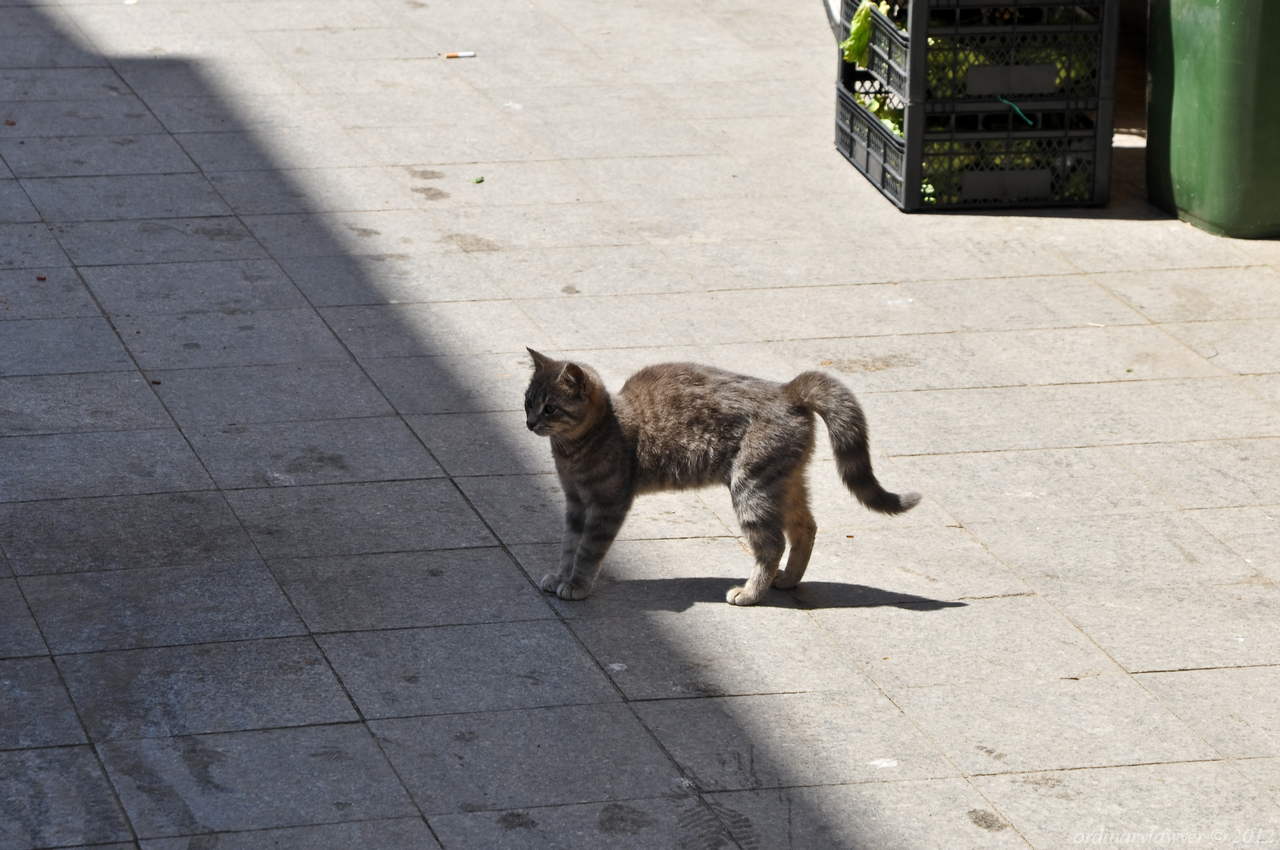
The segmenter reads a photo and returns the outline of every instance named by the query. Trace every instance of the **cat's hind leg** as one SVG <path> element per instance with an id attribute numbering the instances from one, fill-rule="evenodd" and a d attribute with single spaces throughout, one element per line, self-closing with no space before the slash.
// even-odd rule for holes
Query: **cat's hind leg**
<path id="1" fill-rule="evenodd" d="M 794 588 L 801 580 L 807 568 L 815 541 L 817 526 L 809 509 L 804 467 L 799 467 L 788 482 L 783 520 L 785 533 L 790 547 L 785 568 L 774 578 L 773 586 L 782 589 Z"/>
<path id="2" fill-rule="evenodd" d="M 755 482 L 735 483 L 730 488 L 735 511 L 740 527 L 755 558 L 755 567 L 746 585 L 729 589 L 726 598 L 729 603 L 742 606 L 755 604 L 764 596 L 773 582 L 785 547 L 784 525 L 780 509 L 781 492 L 770 492 L 776 488 L 761 488 Z"/>

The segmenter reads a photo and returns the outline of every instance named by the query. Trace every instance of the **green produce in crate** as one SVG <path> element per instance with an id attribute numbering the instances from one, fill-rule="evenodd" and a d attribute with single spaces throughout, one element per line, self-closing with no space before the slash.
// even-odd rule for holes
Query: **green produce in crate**
<path id="1" fill-rule="evenodd" d="M 868 52 L 872 31 L 872 9 L 874 5 L 870 0 L 864 0 L 853 15 L 848 38 L 838 46 L 844 51 L 844 61 L 866 67 L 868 66 Z M 889 2 L 881 2 L 878 7 L 885 15 L 889 15 Z"/>
<path id="2" fill-rule="evenodd" d="M 1092 149 L 1083 150 L 1079 154 L 1046 147 L 1037 140 L 985 140 L 961 143 L 947 142 L 926 143 L 924 147 L 921 188 L 923 205 L 953 205 L 964 203 L 964 179 L 966 172 L 1022 172 L 1047 171 L 1051 174 L 1056 194 L 1063 200 L 1087 202 L 1092 195 L 1094 159 Z"/>
<path id="3" fill-rule="evenodd" d="M 873 95 L 855 93 L 855 98 L 857 102 L 873 114 L 882 124 L 899 138 L 904 138 L 904 109 L 900 107 L 893 107 L 890 95 L 886 93 Z"/>
<path id="4" fill-rule="evenodd" d="M 937 36 L 928 38 L 927 71 L 931 97 L 939 99 L 962 97 L 969 72 L 975 67 L 992 65 L 1051 66 L 1056 68 L 1055 86 L 1059 94 L 1077 96 L 1090 96 L 1096 89 L 1095 67 L 1088 50 L 1078 44 L 1070 44 L 1058 33 L 1037 35 L 1010 36 L 984 36 L 981 40 L 970 37 Z"/>

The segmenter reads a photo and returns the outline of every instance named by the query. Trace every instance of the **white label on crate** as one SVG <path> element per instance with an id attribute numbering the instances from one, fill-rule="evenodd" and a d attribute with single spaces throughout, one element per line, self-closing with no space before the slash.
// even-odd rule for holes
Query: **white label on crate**
<path id="1" fill-rule="evenodd" d="M 1052 65 L 980 65 L 969 68 L 966 77 L 966 91 L 969 96 L 984 95 L 1051 94 L 1057 91 L 1058 69 Z"/>
<path id="2" fill-rule="evenodd" d="M 964 200 L 1019 200 L 1046 199 L 1051 197 L 1052 175 L 1048 169 L 1024 171 L 969 171 L 964 174 L 962 191 Z"/>

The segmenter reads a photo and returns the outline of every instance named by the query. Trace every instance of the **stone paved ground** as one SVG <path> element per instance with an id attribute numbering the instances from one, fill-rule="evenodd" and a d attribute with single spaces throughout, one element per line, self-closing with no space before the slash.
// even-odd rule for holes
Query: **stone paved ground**
<path id="1" fill-rule="evenodd" d="M 217 848 L 1061 848 L 1132 832 L 1150 843 L 1280 841 L 1280 523 L 1280 245 L 1216 239 L 1156 213 L 1140 199 L 1141 149 L 1120 150 L 1113 206 L 1061 214 L 906 217 L 894 211 L 831 148 L 833 44 L 818 0 L 98 0 L 0 3 L 0 829 L 0 847 Z M 522 430 L 523 345 L 582 357 L 616 384 L 640 363 L 691 358 L 777 379 L 824 367 L 852 385 L 867 407 L 882 481 L 928 494 L 915 512 L 892 521 L 867 514 L 840 488 L 825 453 L 811 473 L 821 530 L 809 581 L 750 610 L 725 606 L 722 594 L 749 570 L 722 492 L 649 497 L 638 505 L 591 601 L 551 604 L 529 581 L 553 560 L 560 504 L 544 444 Z"/>

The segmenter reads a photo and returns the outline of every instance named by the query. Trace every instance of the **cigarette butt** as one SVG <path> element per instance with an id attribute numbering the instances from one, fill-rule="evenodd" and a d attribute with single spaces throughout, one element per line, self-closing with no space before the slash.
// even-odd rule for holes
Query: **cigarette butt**
<path id="1" fill-rule="evenodd" d="M 473 58 L 477 55 L 472 51 L 460 51 L 462 52 L 447 53 L 446 58 L 454 59 L 455 58 Z"/>

